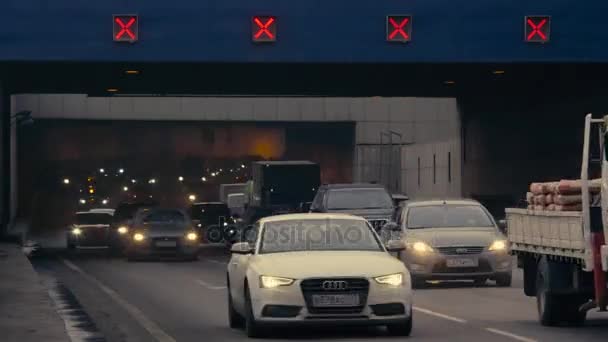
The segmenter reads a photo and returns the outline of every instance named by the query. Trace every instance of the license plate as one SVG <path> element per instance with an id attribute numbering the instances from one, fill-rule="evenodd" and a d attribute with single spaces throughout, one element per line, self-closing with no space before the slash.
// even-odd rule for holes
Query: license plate
<path id="1" fill-rule="evenodd" d="M 176 241 L 157 241 L 155 244 L 155 246 L 160 247 L 176 247 L 177 245 Z"/>
<path id="2" fill-rule="evenodd" d="M 360 300 L 359 295 L 355 294 L 342 294 L 338 295 L 312 295 L 313 306 L 318 307 L 333 307 L 352 306 L 356 306 L 360 305 Z"/>
<path id="3" fill-rule="evenodd" d="M 478 259 L 472 258 L 454 258 L 450 259 L 447 259 L 446 264 L 447 267 L 452 267 L 456 268 L 461 267 L 478 267 Z"/>

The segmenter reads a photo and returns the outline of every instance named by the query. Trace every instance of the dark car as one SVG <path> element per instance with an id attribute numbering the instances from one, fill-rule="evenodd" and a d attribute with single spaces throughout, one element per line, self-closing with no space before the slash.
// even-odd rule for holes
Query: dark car
<path id="1" fill-rule="evenodd" d="M 234 226 L 236 222 L 235 218 L 233 217 L 227 204 L 220 202 L 203 202 L 192 204 L 189 210 L 189 213 L 199 233 L 206 238 L 207 241 L 214 243 L 220 242 L 227 237 L 225 231 L 228 230 Z"/>
<path id="2" fill-rule="evenodd" d="M 126 202 L 120 203 L 114 212 L 114 214 L 110 228 L 110 245 L 114 250 L 118 251 L 123 249 L 127 240 L 134 219 L 137 212 L 141 209 L 149 209 L 157 207 L 159 203 L 152 200 L 145 200 L 147 201 Z"/>
<path id="3" fill-rule="evenodd" d="M 112 215 L 108 213 L 92 212 L 77 212 L 74 217 L 73 222 L 70 226 L 67 233 L 67 245 L 68 249 L 85 248 L 91 248 L 108 247 L 109 241 L 109 231 L 112 220 Z"/>
<path id="4" fill-rule="evenodd" d="M 179 257 L 191 260 L 197 259 L 199 248 L 199 238 L 193 226 L 190 218 L 183 210 L 175 209 L 154 208 L 149 210 L 139 210 L 138 214 L 133 221 L 126 244 L 126 253 L 129 260 L 137 259 L 149 256 L 166 256 Z"/>
<path id="5" fill-rule="evenodd" d="M 324 185 L 320 187 L 313 201 L 310 209 L 312 212 L 333 213 L 345 213 L 363 217 L 367 219 L 374 228 L 378 231 L 387 223 L 391 221 L 394 214 L 394 205 L 390 194 L 382 185 L 362 183 L 358 184 L 336 184 Z"/>

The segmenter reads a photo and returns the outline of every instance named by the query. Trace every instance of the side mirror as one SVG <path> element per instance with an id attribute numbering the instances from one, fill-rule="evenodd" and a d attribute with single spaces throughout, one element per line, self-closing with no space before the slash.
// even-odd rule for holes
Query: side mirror
<path id="1" fill-rule="evenodd" d="M 310 211 L 311 209 L 312 202 L 301 202 L 299 205 L 299 211 L 302 213 L 306 213 Z"/>
<path id="2" fill-rule="evenodd" d="M 405 244 L 402 240 L 391 240 L 387 242 L 386 247 L 387 251 L 390 252 L 400 252 L 405 250 L 406 249 Z"/>
<path id="3" fill-rule="evenodd" d="M 238 254 L 246 255 L 247 254 L 252 254 L 254 250 L 248 242 L 240 242 L 232 245 L 231 249 L 231 253 Z"/>
<path id="4" fill-rule="evenodd" d="M 497 224 L 500 231 L 503 231 L 501 232 L 506 233 L 508 228 L 507 223 L 507 222 L 504 218 L 503 220 L 499 220 Z"/>
<path id="5" fill-rule="evenodd" d="M 401 227 L 395 222 L 387 222 L 382 228 L 382 230 L 387 231 L 393 232 L 397 232 L 401 230 Z"/>

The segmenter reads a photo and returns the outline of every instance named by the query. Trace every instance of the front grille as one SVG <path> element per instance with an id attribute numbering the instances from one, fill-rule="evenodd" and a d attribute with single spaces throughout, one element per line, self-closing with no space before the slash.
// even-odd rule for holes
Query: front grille
<path id="1" fill-rule="evenodd" d="M 445 261 L 441 261 L 434 265 L 432 273 L 449 273 L 453 274 L 464 273 L 488 273 L 493 271 L 491 267 L 487 260 L 480 259 L 478 267 L 447 267 L 447 266 Z"/>
<path id="2" fill-rule="evenodd" d="M 95 228 L 88 227 L 90 228 L 81 228 L 82 234 L 78 238 L 78 244 L 81 246 L 106 246 L 108 242 L 108 228 L 101 228 L 93 227 Z"/>
<path id="3" fill-rule="evenodd" d="M 486 247 L 473 246 L 475 247 L 467 246 L 459 247 L 461 246 L 457 247 L 439 247 L 435 248 L 442 254 L 447 255 L 467 255 L 478 254 L 482 253 L 485 248 Z"/>
<path id="4" fill-rule="evenodd" d="M 388 221 L 389 220 L 383 219 L 370 219 L 368 221 L 373 228 L 377 231 L 381 230 Z"/>
<path id="5" fill-rule="evenodd" d="M 313 314 L 356 314 L 362 312 L 366 304 L 369 291 L 369 283 L 367 279 L 363 278 L 315 278 L 313 279 L 306 279 L 301 282 L 300 286 L 309 312 Z M 317 307 L 313 306 L 312 296 L 316 294 L 359 294 L 360 305 L 356 306 L 338 307 Z M 346 281 L 346 289 L 335 289 L 329 290 L 323 289 L 323 281 Z"/>
<path id="6" fill-rule="evenodd" d="M 151 241 L 151 246 L 152 248 L 160 251 L 167 250 L 173 250 L 177 249 L 180 245 L 180 242 L 178 238 L 168 237 L 158 237 L 156 238 L 152 238 Z M 159 246 L 158 247 L 157 242 L 173 242 L 176 244 L 173 246 Z"/>

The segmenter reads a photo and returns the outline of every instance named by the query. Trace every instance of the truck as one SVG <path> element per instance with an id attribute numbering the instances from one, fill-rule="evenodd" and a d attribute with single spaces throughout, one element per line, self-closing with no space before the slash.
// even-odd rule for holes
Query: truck
<path id="1" fill-rule="evenodd" d="M 606 313 L 607 301 L 606 290 L 607 286 L 606 275 L 608 268 L 608 247 L 605 241 L 608 231 L 608 166 L 607 149 L 608 116 L 601 119 L 594 118 L 588 113 L 585 118 L 583 149 L 580 180 L 582 200 L 582 210 L 565 212 L 511 208 L 505 209 L 506 215 L 507 235 L 512 253 L 516 255 L 518 267 L 523 269 L 524 294 L 536 298 L 539 322 L 545 326 L 553 326 L 561 324 L 584 325 L 588 311 L 595 310 Z M 589 185 L 590 165 L 593 160 L 601 163 L 601 204 L 591 204 Z M 592 147 L 599 152 L 599 158 L 592 160 L 590 156 Z"/>
<path id="2" fill-rule="evenodd" d="M 245 210 L 244 221 L 250 224 L 263 217 L 276 214 L 296 212 L 301 204 L 312 201 L 320 184 L 320 166 L 316 163 L 308 161 L 259 161 L 252 164 L 251 178 L 247 183 L 245 191 Z"/>
<path id="3" fill-rule="evenodd" d="M 219 201 L 227 204 L 228 202 L 228 196 L 231 194 L 240 193 L 244 193 L 244 191 L 246 187 L 246 183 L 234 183 L 232 184 L 220 184 L 219 191 Z"/>

